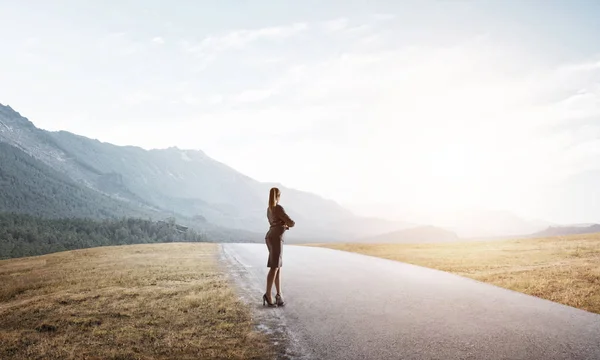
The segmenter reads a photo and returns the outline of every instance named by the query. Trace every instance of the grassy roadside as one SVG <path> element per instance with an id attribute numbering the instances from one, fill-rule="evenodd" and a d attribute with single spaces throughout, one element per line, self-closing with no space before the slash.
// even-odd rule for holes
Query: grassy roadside
<path id="1" fill-rule="evenodd" d="M 201 243 L 175 243 L 96 248 L 59 253 L 36 257 L 0 261 L 0 359 L 267 359 L 273 357 L 273 349 L 264 335 L 254 331 L 249 309 L 237 299 L 219 266 L 217 258 L 218 245 Z"/>
<path id="2" fill-rule="evenodd" d="M 600 314 L 600 233 L 551 238 L 519 240 L 424 244 L 310 244 L 305 246 L 318 246 L 375 256 L 442 270 L 553 301 Z"/>

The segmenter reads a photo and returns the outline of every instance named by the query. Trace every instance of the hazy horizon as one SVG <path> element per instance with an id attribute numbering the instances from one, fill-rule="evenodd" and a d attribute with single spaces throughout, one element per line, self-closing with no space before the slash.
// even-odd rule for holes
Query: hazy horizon
<path id="1" fill-rule="evenodd" d="M 115 144 L 154 148 L 197 149 L 258 181 L 278 183 L 329 198 L 361 214 L 402 219 L 411 213 L 425 218 L 470 209 L 503 210 L 528 218 L 564 223 L 600 222 L 600 209 L 595 200 L 593 172 L 600 170 L 600 36 L 600 3 L 590 1 L 550 2 L 539 1 L 453 2 L 431 1 L 322 2 L 308 1 L 293 5 L 262 1 L 250 3 L 181 1 L 176 8 L 165 1 L 109 1 L 92 5 L 76 1 L 0 3 L 0 36 L 7 56 L 0 57 L 0 103 L 9 105 L 43 130 L 64 130 Z M 563 191 L 578 186 L 574 195 Z"/>

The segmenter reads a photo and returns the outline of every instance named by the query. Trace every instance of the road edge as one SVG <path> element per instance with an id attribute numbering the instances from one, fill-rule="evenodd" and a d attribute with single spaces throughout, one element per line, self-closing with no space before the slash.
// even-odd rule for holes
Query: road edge
<path id="1" fill-rule="evenodd" d="M 236 293 L 241 301 L 248 305 L 252 313 L 256 330 L 268 336 L 276 350 L 277 354 L 277 359 L 296 360 L 310 360 L 314 359 L 302 345 L 301 342 L 293 332 L 288 327 L 283 309 L 262 307 L 262 296 L 264 292 L 262 285 L 265 279 L 258 279 L 252 272 L 248 271 L 247 266 L 240 261 L 231 250 L 226 248 L 229 244 L 219 243 L 219 260 L 227 268 L 226 275 L 229 281 L 234 284 Z"/>

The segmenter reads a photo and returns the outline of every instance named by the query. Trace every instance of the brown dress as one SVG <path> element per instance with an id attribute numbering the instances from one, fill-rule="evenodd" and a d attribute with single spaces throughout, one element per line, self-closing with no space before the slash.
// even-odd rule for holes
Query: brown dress
<path id="1" fill-rule="evenodd" d="M 283 235 L 286 230 L 286 227 L 293 227 L 295 223 L 286 213 L 283 207 L 278 204 L 273 209 L 269 208 L 267 210 L 267 216 L 270 226 L 269 230 L 265 237 L 266 244 L 269 251 L 269 256 L 267 264 L 267 267 L 271 268 L 276 267 L 282 267 L 282 253 Z"/>

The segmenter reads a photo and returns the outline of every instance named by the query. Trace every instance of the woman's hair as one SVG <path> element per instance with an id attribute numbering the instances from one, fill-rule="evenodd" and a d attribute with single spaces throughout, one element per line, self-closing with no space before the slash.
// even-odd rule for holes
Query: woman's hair
<path id="1" fill-rule="evenodd" d="M 275 207 L 277 203 L 277 199 L 280 195 L 280 191 L 278 188 L 274 187 L 270 189 L 269 196 L 269 200 L 268 205 L 269 203 L 269 208 L 273 208 Z"/>

